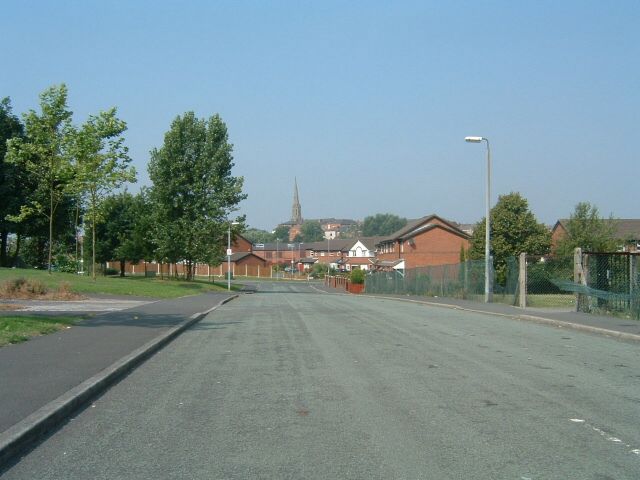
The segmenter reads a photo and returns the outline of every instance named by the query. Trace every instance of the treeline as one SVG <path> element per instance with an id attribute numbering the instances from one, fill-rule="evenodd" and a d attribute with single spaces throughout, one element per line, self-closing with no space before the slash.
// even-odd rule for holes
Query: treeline
<path id="1" fill-rule="evenodd" d="M 170 263 L 185 262 L 188 279 L 192 277 L 192 266 L 197 262 L 217 263 L 222 257 L 230 215 L 245 196 L 242 192 L 243 178 L 232 176 L 233 159 L 226 126 L 218 115 L 199 120 L 191 111 L 175 118 L 165 136 L 163 147 L 152 150 L 148 171 L 153 184 L 134 195 L 116 190 L 137 180 L 124 139 L 127 124 L 117 117 L 116 107 L 91 116 L 81 125 L 75 125 L 67 103 L 67 89 L 64 84 L 50 87 L 40 95 L 40 112 L 30 110 L 20 118 L 13 113 L 9 98 L 2 99 L 0 106 L 0 266 L 25 266 L 72 271 L 79 271 L 83 248 L 90 253 L 90 270 L 95 278 L 95 265 L 109 260 L 136 261 L 143 259 Z M 243 228 L 244 218 L 239 216 L 235 229 Z"/>

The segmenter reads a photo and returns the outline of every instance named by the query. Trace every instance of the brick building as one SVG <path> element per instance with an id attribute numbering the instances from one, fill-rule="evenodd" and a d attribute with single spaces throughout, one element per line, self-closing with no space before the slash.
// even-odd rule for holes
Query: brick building
<path id="1" fill-rule="evenodd" d="M 403 268 L 407 269 L 422 266 L 450 264 L 459 263 L 461 248 L 468 249 L 470 236 L 452 223 L 434 214 L 410 222 L 403 228 L 377 242 L 376 247 L 376 261 L 379 266 L 386 265 L 388 261 L 397 265 L 399 261 L 404 262 Z"/>

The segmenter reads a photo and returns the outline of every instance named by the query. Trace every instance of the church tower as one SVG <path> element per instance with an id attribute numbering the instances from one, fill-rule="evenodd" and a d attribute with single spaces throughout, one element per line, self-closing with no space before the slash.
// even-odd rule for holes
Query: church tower
<path id="1" fill-rule="evenodd" d="M 301 206 L 299 202 L 297 180 L 294 176 L 294 194 L 292 208 L 292 214 L 291 221 L 292 225 L 302 225 L 303 221 L 301 213 Z"/>

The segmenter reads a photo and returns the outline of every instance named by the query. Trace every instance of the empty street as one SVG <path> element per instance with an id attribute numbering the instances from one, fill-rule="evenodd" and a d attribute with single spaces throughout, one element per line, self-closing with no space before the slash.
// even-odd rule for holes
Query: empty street
<path id="1" fill-rule="evenodd" d="M 640 345 L 599 336 L 500 317 L 381 298 L 333 294 L 306 283 L 257 282 L 255 294 L 244 294 L 213 312 L 156 354 L 5 472 L 5 479 L 261 479 L 637 479 L 640 475 Z"/>

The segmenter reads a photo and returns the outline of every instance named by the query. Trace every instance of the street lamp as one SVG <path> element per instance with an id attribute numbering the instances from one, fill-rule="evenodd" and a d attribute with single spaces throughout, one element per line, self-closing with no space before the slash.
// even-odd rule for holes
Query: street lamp
<path id="1" fill-rule="evenodd" d="M 231 226 L 240 224 L 237 222 L 230 222 L 228 226 L 228 237 L 227 260 L 227 280 L 228 291 L 230 291 L 231 281 L 231 256 L 232 252 L 231 247 Z"/>
<path id="2" fill-rule="evenodd" d="M 328 247 L 327 254 L 327 276 L 329 276 L 330 272 L 331 260 L 329 259 L 330 253 L 330 241 L 331 235 L 328 231 L 327 236 L 327 243 Z"/>
<path id="3" fill-rule="evenodd" d="M 293 275 L 294 259 L 294 255 L 293 250 L 294 244 L 289 244 L 290 248 L 291 264 L 291 277 L 293 280 Z"/>
<path id="4" fill-rule="evenodd" d="M 279 243 L 280 239 L 276 237 L 276 278 L 279 279 L 278 273 L 279 263 Z"/>
<path id="5" fill-rule="evenodd" d="M 301 258 L 302 260 L 301 253 L 301 244 L 302 246 L 303 242 L 298 242 L 298 247 L 299 253 L 298 258 L 298 262 L 301 263 Z M 298 272 L 299 273 L 301 273 L 299 269 Z M 298 269 L 301 267 L 297 267 Z"/>
<path id="6" fill-rule="evenodd" d="M 490 211 L 491 179 L 491 158 L 489 141 L 486 137 L 473 136 L 465 137 L 465 141 L 471 143 L 480 143 L 485 140 L 487 148 L 487 171 L 486 194 L 486 203 L 485 248 L 485 291 L 484 300 L 486 304 L 492 301 L 492 293 L 490 275 L 491 271 L 490 254 Z"/>

